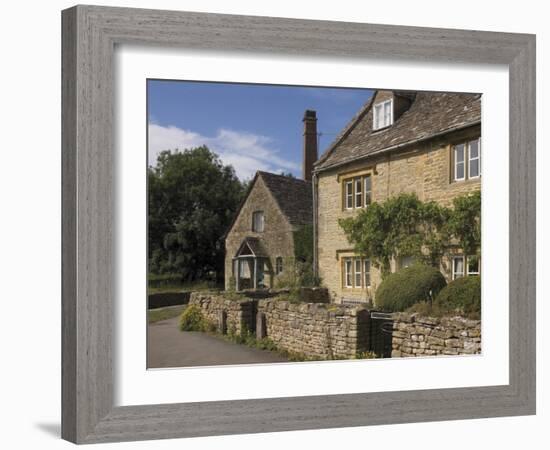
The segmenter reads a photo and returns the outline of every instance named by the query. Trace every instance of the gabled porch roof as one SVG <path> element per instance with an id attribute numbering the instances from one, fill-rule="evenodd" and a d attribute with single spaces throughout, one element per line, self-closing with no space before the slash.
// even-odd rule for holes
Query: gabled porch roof
<path id="1" fill-rule="evenodd" d="M 258 238 L 250 237 L 245 237 L 234 257 L 236 258 L 241 257 L 268 257 L 267 253 L 261 244 L 260 240 Z"/>

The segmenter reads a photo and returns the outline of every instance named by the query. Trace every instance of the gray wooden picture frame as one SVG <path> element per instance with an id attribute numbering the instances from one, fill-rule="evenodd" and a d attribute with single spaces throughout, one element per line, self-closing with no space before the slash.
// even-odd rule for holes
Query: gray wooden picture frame
<path id="1" fill-rule="evenodd" d="M 535 40 L 534 35 L 381 25 L 87 6 L 78 6 L 62 11 L 62 207 L 62 438 L 78 443 L 87 443 L 358 426 L 381 424 L 535 414 Z M 310 55 L 337 58 L 379 58 L 415 61 L 503 64 L 509 67 L 510 105 L 510 172 L 509 385 L 496 386 L 228 401 L 114 407 L 113 399 L 113 347 L 114 281 L 113 242 L 114 193 L 113 166 L 115 151 L 113 135 L 114 119 L 113 55 L 116 44 L 142 44 L 203 50 L 254 52 L 276 55 Z"/>

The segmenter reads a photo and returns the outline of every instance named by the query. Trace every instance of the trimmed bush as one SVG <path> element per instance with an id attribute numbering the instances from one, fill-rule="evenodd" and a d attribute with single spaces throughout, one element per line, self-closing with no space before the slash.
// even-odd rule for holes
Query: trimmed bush
<path id="1" fill-rule="evenodd" d="M 434 305 L 446 311 L 459 313 L 468 316 L 479 316 L 481 312 L 481 280 L 479 276 L 468 276 L 459 278 L 451 282 L 443 289 L 439 293 L 434 303 Z"/>
<path id="2" fill-rule="evenodd" d="M 197 305 L 189 305 L 180 316 L 179 327 L 180 331 L 205 331 L 208 327 L 201 310 Z"/>
<path id="3" fill-rule="evenodd" d="M 389 312 L 401 312 L 419 302 L 430 302 L 446 285 L 445 279 L 439 270 L 433 267 L 421 264 L 416 264 L 389 275 L 382 281 L 376 292 L 376 306 L 382 310 Z"/>

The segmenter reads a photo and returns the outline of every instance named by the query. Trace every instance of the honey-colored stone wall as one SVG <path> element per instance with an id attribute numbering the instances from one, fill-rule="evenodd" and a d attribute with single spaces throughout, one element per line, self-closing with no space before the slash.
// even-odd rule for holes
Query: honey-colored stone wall
<path id="1" fill-rule="evenodd" d="M 440 355 L 469 355 L 481 353 L 481 321 L 466 319 L 462 317 L 439 318 L 431 317 L 425 317 L 415 314 L 398 313 L 394 315 L 392 339 L 392 358 L 401 357 L 435 356 Z"/>
<path id="2" fill-rule="evenodd" d="M 456 143 L 480 137 L 480 126 L 474 126 L 465 130 L 446 135 L 445 139 L 436 139 L 418 144 L 400 152 L 384 155 L 377 158 L 349 164 L 329 171 L 321 172 L 318 176 L 318 210 L 317 215 L 318 245 L 317 252 L 319 272 L 323 285 L 329 289 L 333 301 L 339 303 L 346 300 L 363 301 L 374 300 L 374 294 L 381 281 L 380 272 L 371 264 L 371 289 L 355 289 L 343 288 L 342 257 L 354 256 L 353 247 L 347 240 L 338 223 L 338 219 L 355 216 L 359 210 L 343 210 L 343 180 L 357 174 L 369 170 L 372 177 L 372 201 L 382 202 L 401 193 L 416 193 L 421 201 L 435 201 L 446 206 L 451 206 L 453 198 L 481 189 L 480 179 L 457 182 L 451 182 L 451 146 Z M 443 273 L 449 280 L 450 269 L 448 261 L 444 257 L 441 268 Z"/>
<path id="3" fill-rule="evenodd" d="M 217 331 L 222 332 L 220 325 L 221 319 L 221 312 L 225 313 L 225 324 L 229 332 L 239 335 L 244 332 L 248 332 L 254 323 L 256 311 L 256 301 L 246 298 L 235 299 L 229 298 L 222 292 L 193 292 L 190 297 L 189 304 L 198 306 L 201 310 L 205 320 L 214 327 Z"/>
<path id="4" fill-rule="evenodd" d="M 320 359 L 353 359 L 367 351 L 370 320 L 368 311 L 359 306 L 340 306 L 315 303 L 304 303 L 294 304 L 287 301 L 275 300 L 260 300 L 258 304 L 258 314 L 265 315 L 266 336 L 274 342 L 278 348 L 304 355 L 309 358 Z"/>
<path id="5" fill-rule="evenodd" d="M 259 339 L 267 338 L 274 342 L 279 349 L 314 359 L 350 359 L 361 357 L 367 352 L 376 352 L 377 344 L 381 337 L 388 337 L 391 342 L 391 358 L 400 357 L 475 354 L 481 353 L 481 322 L 460 317 L 425 317 L 418 314 L 396 313 L 389 317 L 390 328 L 380 328 L 375 322 L 379 321 L 362 305 L 333 305 L 318 303 L 294 303 L 284 300 L 284 294 L 270 298 L 256 299 L 244 296 L 230 296 L 225 292 L 192 292 L 189 304 L 200 308 L 206 322 L 217 332 L 238 335 L 253 333 Z"/>

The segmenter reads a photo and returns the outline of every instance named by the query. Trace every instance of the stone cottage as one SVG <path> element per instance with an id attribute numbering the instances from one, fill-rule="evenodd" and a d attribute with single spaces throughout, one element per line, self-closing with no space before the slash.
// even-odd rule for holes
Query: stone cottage
<path id="1" fill-rule="evenodd" d="M 296 258 L 302 256 L 297 254 L 296 238 L 298 232 L 308 226 L 311 230 L 313 219 L 312 170 L 317 157 L 317 120 L 315 111 L 306 110 L 303 120 L 303 179 L 259 171 L 251 182 L 247 193 L 226 235 L 225 242 L 225 288 L 238 290 L 276 287 L 278 277 L 282 277 L 289 270 L 293 270 Z"/>
<path id="2" fill-rule="evenodd" d="M 352 216 L 372 202 L 380 202 L 404 192 L 415 193 L 421 201 L 433 200 L 447 206 L 457 196 L 481 189 L 481 97 L 477 94 L 377 91 L 345 128 L 325 153 L 314 165 L 313 185 L 314 189 L 314 249 L 315 267 L 324 285 L 329 288 L 334 302 L 352 303 L 373 300 L 375 291 L 381 280 L 381 274 L 368 260 L 356 254 L 338 223 L 338 219 Z M 460 253 L 460 249 L 450 248 L 441 261 L 441 271 L 448 280 L 463 276 L 480 274 L 479 260 Z M 413 263 L 409 257 L 392 262 L 392 271 Z"/>
<path id="3" fill-rule="evenodd" d="M 274 287 L 278 278 L 288 270 L 292 270 L 295 258 L 295 233 L 302 227 L 312 225 L 312 187 L 310 181 L 258 171 L 252 181 L 248 192 L 226 237 L 225 282 L 226 289 L 256 289 Z"/>

